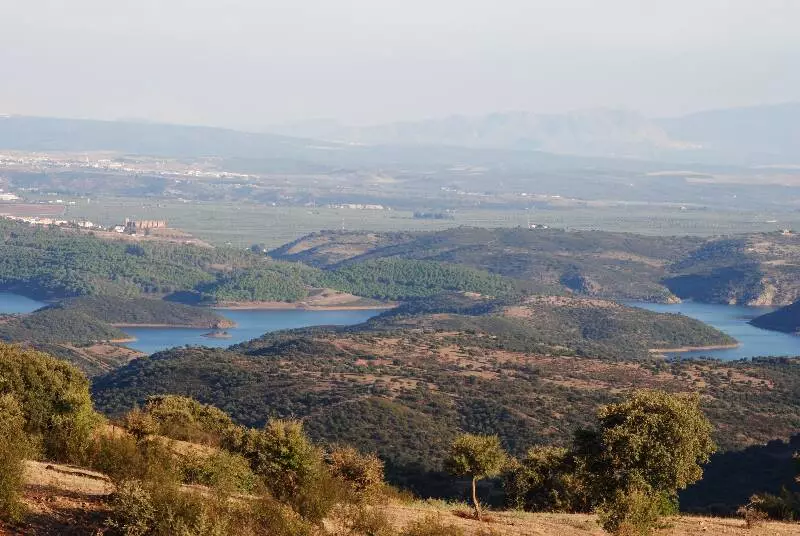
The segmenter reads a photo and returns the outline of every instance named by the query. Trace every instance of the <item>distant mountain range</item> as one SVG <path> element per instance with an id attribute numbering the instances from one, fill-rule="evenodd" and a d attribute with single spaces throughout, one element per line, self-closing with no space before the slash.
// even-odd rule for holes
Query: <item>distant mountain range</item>
<path id="1" fill-rule="evenodd" d="M 270 128 L 270 132 L 291 136 L 321 139 L 329 141 L 373 145 L 443 145 L 479 148 L 530 150 L 585 156 L 628 157 L 670 161 L 693 161 L 746 164 L 800 164 L 800 102 L 787 104 L 707 111 L 670 119 L 651 119 L 634 112 L 602 109 L 561 114 L 538 114 L 526 112 L 495 113 L 477 117 L 457 116 L 413 122 L 403 122 L 364 127 L 345 126 L 330 120 L 314 121 Z"/>
<path id="2" fill-rule="evenodd" d="M 263 134 L 211 127 L 170 125 L 137 121 L 104 121 L 13 116 L 0 116 L 0 149 L 43 151 L 85 151 L 106 150 L 127 153 L 179 157 L 212 156 L 246 159 L 268 159 L 273 161 L 312 162 L 335 168 L 401 162 L 405 165 L 446 161 L 502 161 L 523 160 L 528 166 L 530 158 L 563 164 L 575 156 L 622 160 L 631 158 L 663 162 L 744 165 L 800 165 L 800 103 L 707 111 L 671 119 L 651 119 L 634 112 L 604 109 L 561 114 L 536 114 L 528 112 L 495 113 L 478 117 L 457 116 L 414 122 L 403 122 L 364 127 L 345 126 L 329 119 L 267 128 Z"/>

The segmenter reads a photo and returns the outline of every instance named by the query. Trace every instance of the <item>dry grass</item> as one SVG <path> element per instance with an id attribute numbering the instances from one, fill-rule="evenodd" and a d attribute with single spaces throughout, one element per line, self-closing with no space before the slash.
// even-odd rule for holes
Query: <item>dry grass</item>
<path id="1" fill-rule="evenodd" d="M 550 514 L 544 513 L 534 514 L 514 511 L 494 512 L 489 513 L 492 522 L 488 523 L 465 518 L 458 514 L 467 507 L 463 505 L 450 505 L 435 501 L 433 502 L 417 502 L 410 504 L 391 504 L 386 507 L 389 517 L 398 528 L 402 527 L 413 521 L 425 518 L 433 512 L 438 514 L 443 522 L 461 527 L 468 536 L 491 534 L 498 536 L 600 536 L 608 534 L 597 525 L 595 516 L 582 514 Z M 660 536 L 738 535 L 745 536 L 787 536 L 800 534 L 800 524 L 778 523 L 767 523 L 756 528 L 747 529 L 744 520 L 736 519 L 683 516 L 668 520 L 669 526 L 656 532 Z"/>
<path id="2" fill-rule="evenodd" d="M 113 488 L 107 477 L 99 473 L 71 466 L 31 462 L 27 462 L 25 502 L 29 510 L 29 515 L 24 525 L 12 526 L 0 525 L 0 535 L 49 535 L 96 534 L 109 514 L 107 499 Z M 394 526 L 400 529 L 412 522 L 424 519 L 432 514 L 438 517 L 442 522 L 460 527 L 469 536 L 601 536 L 606 534 L 597 524 L 593 515 L 536 514 L 514 511 L 493 511 L 488 513 L 489 522 L 479 522 L 461 514 L 470 509 L 467 504 L 438 501 L 416 501 L 409 503 L 392 502 L 384 507 L 387 515 Z M 748 529 L 743 519 L 711 518 L 687 516 L 670 519 L 667 527 L 657 532 L 658 536 L 689 536 L 712 535 L 747 536 L 787 536 L 800 534 L 800 524 L 780 523 L 772 522 Z M 186 485 L 185 489 L 203 493 L 204 488 Z"/>

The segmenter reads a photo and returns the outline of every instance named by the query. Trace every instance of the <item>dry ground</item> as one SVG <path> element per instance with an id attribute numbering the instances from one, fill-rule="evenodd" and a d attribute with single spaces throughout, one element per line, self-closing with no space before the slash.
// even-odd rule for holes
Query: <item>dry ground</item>
<path id="1" fill-rule="evenodd" d="M 0 535 L 50 536 L 65 535 L 103 535 L 103 523 L 108 515 L 107 498 L 114 488 L 103 474 L 77 467 L 28 461 L 25 500 L 30 512 L 25 524 L 17 526 L 0 525 Z M 606 534 L 597 524 L 595 517 L 590 515 L 532 514 L 517 512 L 490 512 L 491 522 L 480 522 L 462 517 L 458 513 L 467 511 L 465 506 L 448 505 L 438 501 L 419 501 L 412 503 L 392 503 L 385 507 L 389 517 L 399 529 L 411 522 L 434 516 L 445 523 L 460 526 L 467 536 L 599 536 Z M 779 536 L 800 535 L 800 524 L 770 523 L 748 530 L 741 519 L 690 517 L 679 517 L 669 521 L 669 527 L 659 531 L 658 536 L 688 536 L 711 535 L 750 536 Z"/>

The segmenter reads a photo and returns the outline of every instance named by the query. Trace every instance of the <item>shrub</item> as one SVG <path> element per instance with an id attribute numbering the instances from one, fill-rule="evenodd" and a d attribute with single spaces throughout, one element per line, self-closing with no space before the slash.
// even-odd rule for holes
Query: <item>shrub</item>
<path id="1" fill-rule="evenodd" d="M 75 367 L 41 352 L 0 344 L 0 394 L 7 393 L 13 395 L 20 404 L 25 420 L 25 431 L 39 440 L 44 450 L 44 455 L 50 459 L 69 462 L 78 462 L 84 459 L 91 442 L 93 431 L 102 420 L 93 410 L 89 390 L 89 383 L 85 376 Z"/>
<path id="2" fill-rule="evenodd" d="M 138 408 L 135 408 L 126 414 L 123 420 L 123 427 L 138 441 L 144 441 L 148 436 L 159 434 L 159 425 L 151 414 L 145 412 Z"/>
<path id="3" fill-rule="evenodd" d="M 758 508 L 758 504 L 760 501 L 760 497 L 756 495 L 752 496 L 749 504 L 742 506 L 737 509 L 737 513 L 744 518 L 747 529 L 757 527 L 763 524 L 769 517 L 767 513 Z"/>
<path id="4" fill-rule="evenodd" d="M 191 398 L 174 395 L 163 395 L 149 397 L 144 408 L 144 412 L 151 416 L 157 426 L 158 434 L 175 439 L 197 443 L 217 446 L 223 443 L 237 426 L 227 414 L 214 406 L 203 404 Z"/>
<path id="5" fill-rule="evenodd" d="M 327 455 L 326 460 L 334 477 L 338 478 L 347 483 L 358 497 L 365 499 L 375 499 L 382 493 L 385 487 L 384 478 L 384 463 L 374 454 L 366 455 L 351 447 L 342 447 L 331 450 Z"/>
<path id="6" fill-rule="evenodd" d="M 465 536 L 464 530 L 454 525 L 445 523 L 440 516 L 435 515 L 431 515 L 416 521 L 412 522 L 405 527 L 401 533 L 401 536 Z"/>
<path id="7" fill-rule="evenodd" d="M 107 525 L 126 536 L 144 536 L 152 533 L 155 526 L 156 513 L 151 494 L 138 480 L 126 480 L 118 484 L 117 489 L 112 499 L 112 517 L 107 521 Z"/>
<path id="8" fill-rule="evenodd" d="M 143 441 L 136 441 L 131 435 L 119 435 L 117 436 L 102 436 L 97 438 L 91 451 L 90 464 L 92 468 L 107 475 L 115 482 L 120 482 L 130 480 L 153 481 L 176 481 L 180 479 L 180 466 L 176 463 L 175 456 L 163 439 L 155 438 Z"/>
<path id="9" fill-rule="evenodd" d="M 313 536 L 322 535 L 320 530 L 306 521 L 296 512 L 286 505 L 282 504 L 270 497 L 266 496 L 252 503 L 246 512 L 247 527 L 240 527 L 241 531 L 230 534 L 253 536 Z"/>
<path id="10" fill-rule="evenodd" d="M 766 493 L 758 494 L 752 496 L 749 504 L 745 507 L 753 511 L 762 513 L 766 518 L 778 521 L 783 521 L 790 522 L 800 519 L 800 494 L 791 491 L 783 487 L 779 495 L 775 495 Z"/>
<path id="11" fill-rule="evenodd" d="M 191 453 L 181 456 L 180 463 L 180 469 L 183 483 L 203 485 L 224 490 L 228 492 L 253 492 L 256 488 L 256 477 L 253 473 L 248 463 L 242 456 L 223 451 L 218 451 L 211 454 L 197 453 Z"/>
<path id="12" fill-rule="evenodd" d="M 618 490 L 614 492 L 613 496 L 605 500 L 602 507 L 598 509 L 598 518 L 602 527 L 613 534 L 628 536 L 648 536 L 656 526 L 660 517 L 665 514 L 663 499 L 645 486 L 639 486 L 625 490 Z"/>
<path id="13" fill-rule="evenodd" d="M 507 502 L 510 507 L 528 511 L 567 512 L 585 512 L 591 509 L 591 500 L 587 492 L 584 480 L 570 451 L 566 448 L 548 447 L 532 447 L 523 459 L 512 461 L 504 477 L 504 484 Z"/>
<path id="14" fill-rule="evenodd" d="M 19 404 L 11 394 L 0 395 L 0 519 L 18 521 L 24 512 L 24 508 L 21 502 L 21 493 L 24 482 L 24 459 L 28 450 L 28 443 L 23 431 L 25 422 L 23 413 Z"/>
<path id="15" fill-rule="evenodd" d="M 395 536 L 396 532 L 385 512 L 375 506 L 360 504 L 344 504 L 336 506 L 331 515 L 332 522 L 335 526 L 332 536 Z"/>
<path id="16" fill-rule="evenodd" d="M 321 450 L 312 444 L 304 432 L 300 422 L 291 420 L 272 420 L 261 430 L 249 429 L 242 432 L 240 437 L 230 447 L 231 451 L 239 453 L 248 461 L 253 472 L 263 479 L 272 494 L 279 500 L 288 500 L 297 496 L 298 492 L 312 482 L 321 474 L 323 467 L 323 459 Z"/>

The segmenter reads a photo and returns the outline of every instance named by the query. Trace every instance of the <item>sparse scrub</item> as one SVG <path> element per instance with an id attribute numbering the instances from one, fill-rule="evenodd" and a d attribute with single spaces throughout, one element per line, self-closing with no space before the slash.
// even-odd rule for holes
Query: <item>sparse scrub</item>
<path id="1" fill-rule="evenodd" d="M 412 522 L 401 531 L 401 536 L 465 536 L 465 532 L 461 528 L 443 521 L 440 515 L 430 515 L 418 520 Z"/>

